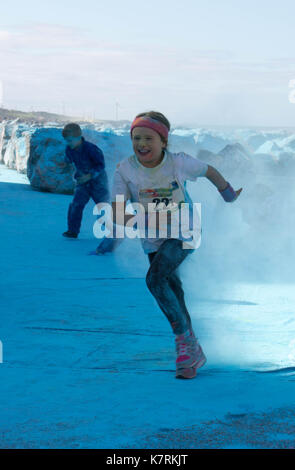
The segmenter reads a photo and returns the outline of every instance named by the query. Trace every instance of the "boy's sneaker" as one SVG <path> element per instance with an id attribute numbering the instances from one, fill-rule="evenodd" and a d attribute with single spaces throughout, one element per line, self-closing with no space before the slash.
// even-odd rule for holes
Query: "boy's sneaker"
<path id="1" fill-rule="evenodd" d="M 200 345 L 191 327 L 186 332 L 180 335 L 176 335 L 175 339 L 177 356 L 176 363 L 176 377 L 189 378 L 195 377 L 196 373 L 196 369 L 202 367 L 206 362 L 206 358 Z"/>
<path id="2" fill-rule="evenodd" d="M 73 238 L 77 238 L 78 236 L 78 234 L 70 231 L 69 229 L 68 231 L 67 231 L 62 234 L 64 237 Z"/>

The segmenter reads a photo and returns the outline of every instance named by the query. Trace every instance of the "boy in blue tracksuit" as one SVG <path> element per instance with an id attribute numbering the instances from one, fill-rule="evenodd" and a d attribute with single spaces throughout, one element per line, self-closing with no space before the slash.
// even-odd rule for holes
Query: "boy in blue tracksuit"
<path id="1" fill-rule="evenodd" d="M 68 162 L 74 164 L 76 171 L 74 175 L 76 181 L 76 185 L 73 199 L 69 206 L 67 219 L 68 221 L 68 230 L 62 235 L 69 238 L 77 238 L 80 231 L 83 211 L 91 197 L 96 204 L 100 202 L 109 202 L 110 196 L 103 152 L 94 144 L 85 140 L 79 125 L 75 123 L 69 123 L 63 129 L 62 134 L 67 144 L 65 152 L 65 157 Z M 102 251 L 111 251 L 112 247 L 109 239 L 106 239 L 101 243 Z"/>

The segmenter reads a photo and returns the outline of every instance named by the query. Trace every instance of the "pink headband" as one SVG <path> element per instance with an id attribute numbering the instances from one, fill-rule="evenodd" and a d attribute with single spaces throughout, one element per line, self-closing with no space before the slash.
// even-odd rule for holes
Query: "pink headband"
<path id="1" fill-rule="evenodd" d="M 132 137 L 132 130 L 136 127 L 145 127 L 153 129 L 166 139 L 168 139 L 168 135 L 169 131 L 167 127 L 159 121 L 147 116 L 141 116 L 143 117 L 139 117 L 135 118 L 131 125 L 130 133 Z"/>

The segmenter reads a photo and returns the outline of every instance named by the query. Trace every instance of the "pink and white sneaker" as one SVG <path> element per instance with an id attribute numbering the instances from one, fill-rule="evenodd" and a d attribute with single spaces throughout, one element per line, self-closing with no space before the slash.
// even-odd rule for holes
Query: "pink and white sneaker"
<path id="1" fill-rule="evenodd" d="M 175 339 L 177 356 L 176 363 L 176 377 L 183 378 L 192 378 L 196 376 L 196 370 L 201 367 L 205 364 L 207 360 L 199 343 L 191 327 L 187 331 L 180 335 L 176 335 Z"/>

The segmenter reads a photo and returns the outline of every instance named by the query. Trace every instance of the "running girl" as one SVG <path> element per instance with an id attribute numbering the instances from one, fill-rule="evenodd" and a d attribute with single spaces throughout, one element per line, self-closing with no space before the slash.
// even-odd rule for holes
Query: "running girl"
<path id="1" fill-rule="evenodd" d="M 134 215 L 125 214 L 126 201 L 141 203 L 146 209 L 149 203 L 165 200 L 179 205 L 185 201 L 191 208 L 192 202 L 186 189 L 186 180 L 196 181 L 198 177 L 206 177 L 215 185 L 226 202 L 232 202 L 238 197 L 242 189 L 235 191 L 216 169 L 202 161 L 183 152 L 171 153 L 167 148 L 170 123 L 162 113 L 151 111 L 136 115 L 130 130 L 134 154 L 119 163 L 114 174 L 112 193 L 112 200 L 113 214 L 118 215 L 121 211 L 120 219 L 124 221 L 125 226 Z M 176 355 L 176 378 L 192 378 L 196 376 L 196 370 L 205 364 L 206 358 L 194 333 L 190 316 L 185 304 L 182 286 L 177 270 L 185 258 L 196 249 L 192 247 L 184 249 L 182 237 L 173 238 L 168 236 L 155 238 L 147 237 L 141 239 L 144 252 L 148 255 L 150 266 L 146 276 L 147 287 L 155 298 L 160 308 L 166 316 L 175 335 Z M 116 195 L 124 195 L 124 202 L 116 202 Z"/>

